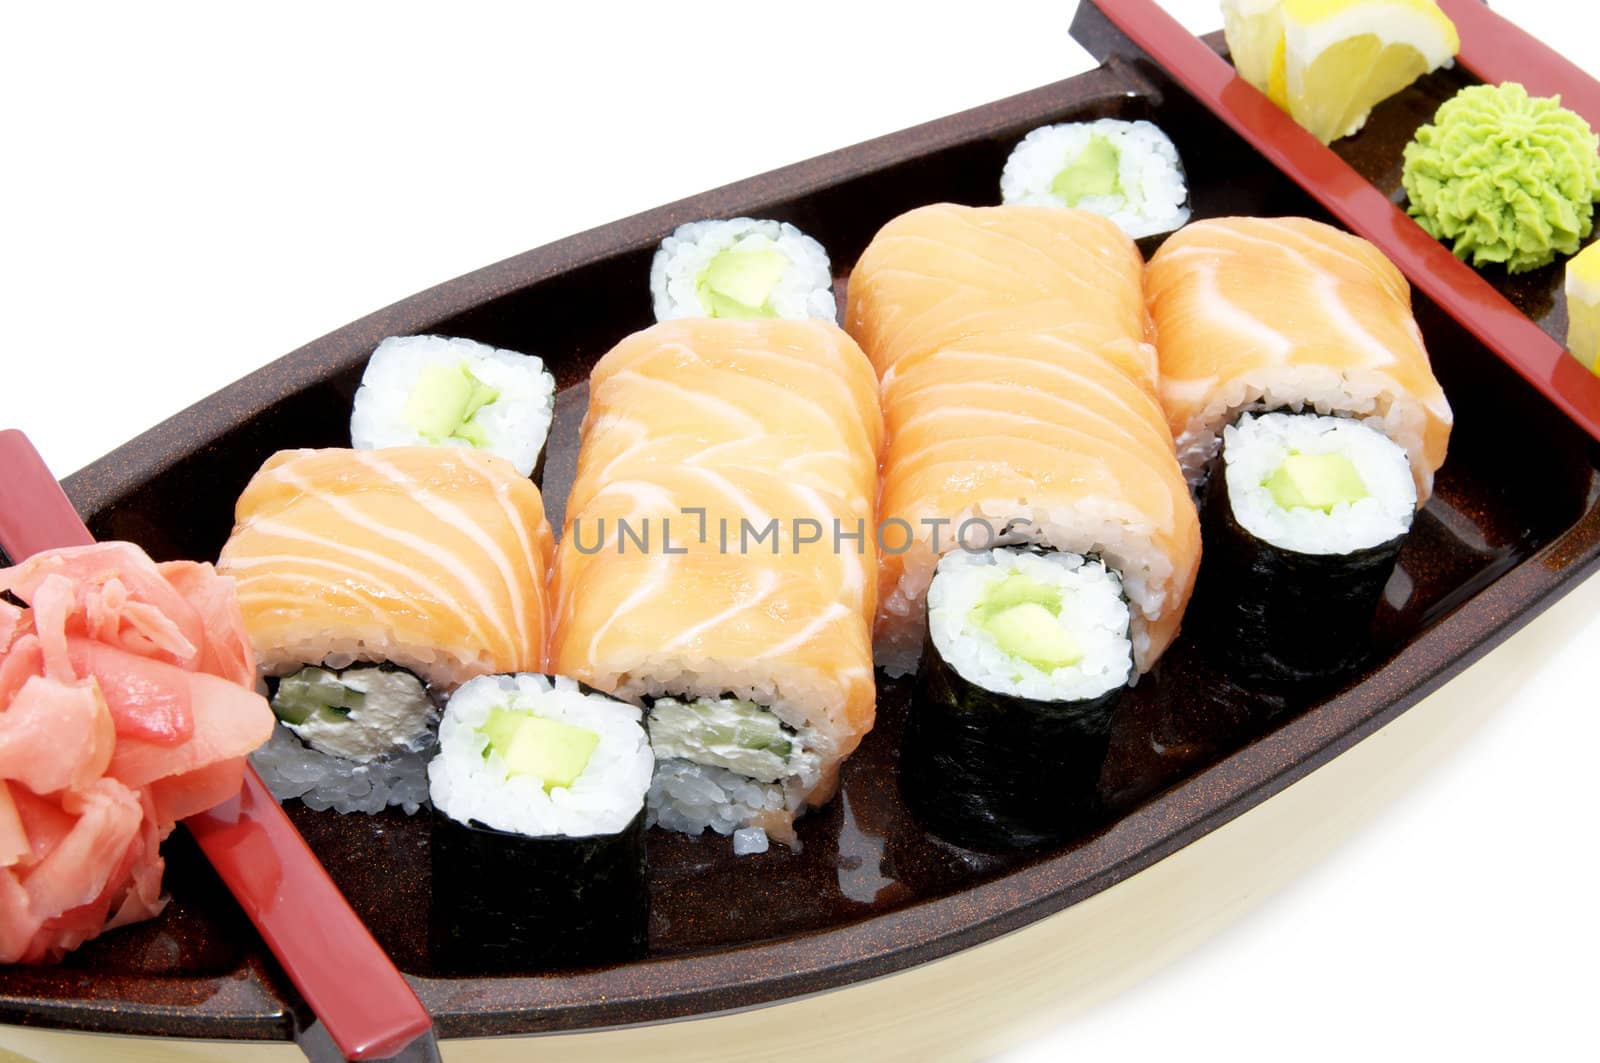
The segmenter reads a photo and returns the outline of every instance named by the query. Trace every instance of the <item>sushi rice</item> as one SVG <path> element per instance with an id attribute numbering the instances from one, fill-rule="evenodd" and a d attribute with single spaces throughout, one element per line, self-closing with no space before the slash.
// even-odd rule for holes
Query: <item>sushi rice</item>
<path id="1" fill-rule="evenodd" d="M 1000 180 L 1002 203 L 1012 205 L 1069 207 L 1091 211 L 1110 218 L 1134 238 L 1176 230 L 1188 221 L 1190 214 L 1185 176 L 1176 149 L 1165 133 L 1151 122 L 1103 119 L 1088 123 L 1066 123 L 1034 129 L 1016 146 L 1006 163 Z"/>
<path id="2" fill-rule="evenodd" d="M 390 337 L 382 341 L 371 356 L 355 397 L 351 421 L 352 446 L 360 450 L 413 446 L 469 447 L 494 453 L 511 461 L 521 475 L 530 476 L 536 467 L 553 419 L 555 382 L 539 358 L 465 339 L 425 335 Z"/>
<path id="3" fill-rule="evenodd" d="M 275 799 L 281 802 L 296 798 L 315 811 L 333 810 L 342 813 L 378 813 L 390 806 L 399 806 L 408 815 L 415 814 L 428 798 L 426 767 L 433 748 L 433 735 L 428 732 L 425 743 L 418 750 L 398 752 L 359 764 L 309 747 L 282 724 L 275 727 L 268 742 L 251 754 L 250 761 Z"/>
<path id="4" fill-rule="evenodd" d="M 688 317 L 772 317 L 794 320 L 813 318 L 834 322 L 838 318 L 829 258 L 821 244 L 789 223 L 770 220 L 737 218 L 691 222 L 679 227 L 663 241 L 652 262 L 650 282 L 655 315 L 658 321 Z"/>
<path id="5" fill-rule="evenodd" d="M 1350 418 L 1307 414 L 1270 413 L 1254 417 L 1248 413 L 1223 431 L 1223 467 L 1235 520 L 1252 535 L 1279 548 L 1307 554 L 1347 554 L 1388 542 L 1409 531 L 1418 498 L 1406 452 L 1376 429 Z M 1353 502 L 1339 502 L 1327 510 L 1305 506 L 1281 507 L 1266 483 L 1289 454 L 1339 454 L 1348 460 L 1357 473 L 1368 495 Z"/>
<path id="6" fill-rule="evenodd" d="M 311 666 L 277 680 L 271 704 L 280 721 L 268 743 L 252 754 L 252 762 L 271 793 L 280 801 L 297 798 L 314 810 L 375 813 L 390 805 L 400 805 L 408 815 L 415 813 L 427 797 L 425 767 L 435 744 L 436 705 L 416 675 L 403 669 L 360 663 L 341 670 Z"/>

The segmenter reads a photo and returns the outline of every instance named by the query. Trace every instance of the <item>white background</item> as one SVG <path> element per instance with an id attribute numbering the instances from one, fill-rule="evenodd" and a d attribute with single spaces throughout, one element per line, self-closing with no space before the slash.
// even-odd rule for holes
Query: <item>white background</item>
<path id="1" fill-rule="evenodd" d="M 536 245 L 682 196 L 1072 75 L 1091 64 L 1066 35 L 1072 3 L 743 3 L 419 6 L 391 4 L 11 6 L 0 20 L 0 297 L 6 331 L 0 353 L 1 424 L 26 429 L 59 475 L 70 472 L 179 409 L 312 338 L 420 289 Z M 1596 1058 L 1590 1015 L 1600 989 L 1593 767 L 1600 740 L 1592 656 L 1600 638 L 1594 583 L 1535 627 L 1534 673 L 1484 685 L 1503 704 L 1316 869 L 1161 974 L 1014 1052 L 1016 1062 L 1097 1050 L 1127 1058 L 1265 1059 L 1279 1057 Z M 1600 41 L 1588 0 L 1500 0 L 1500 8 L 1590 70 L 1600 70 Z M 1165 0 L 1192 30 L 1217 29 L 1221 18 L 1206 0 Z"/>

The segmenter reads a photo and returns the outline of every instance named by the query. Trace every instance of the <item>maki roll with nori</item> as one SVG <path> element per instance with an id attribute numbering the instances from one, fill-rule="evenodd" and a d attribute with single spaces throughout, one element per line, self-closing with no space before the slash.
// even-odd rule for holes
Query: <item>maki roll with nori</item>
<path id="1" fill-rule="evenodd" d="M 644 950 L 648 926 L 648 890 L 645 871 L 644 805 L 654 761 L 637 708 L 582 687 L 570 678 L 525 674 L 484 676 L 467 682 L 451 697 L 440 725 L 440 751 L 428 768 L 435 814 L 431 855 L 433 877 L 431 951 L 435 965 L 446 971 L 507 971 L 595 965 L 633 958 Z"/>
<path id="2" fill-rule="evenodd" d="M 766 219 L 736 218 L 690 222 L 680 226 L 662 242 L 652 262 L 650 284 L 656 321 L 687 317 L 817 319 L 834 322 L 836 315 L 832 273 L 827 253 L 819 242 L 789 223 Z"/>
<path id="3" fill-rule="evenodd" d="M 1190 217 L 1186 179 L 1177 151 L 1166 133 L 1151 122 L 1105 118 L 1093 122 L 1057 124 L 1033 129 L 1008 156 L 1000 181 L 1003 204 L 1074 208 L 1107 216 L 1136 239 L 1180 228 Z"/>
<path id="4" fill-rule="evenodd" d="M 926 827 L 944 839 L 975 849 L 1013 848 L 1064 840 L 1094 825 L 1098 807 L 1097 784 L 1108 750 L 1111 713 L 1134 671 L 1129 611 L 1120 576 L 1101 560 L 1063 551 L 1001 548 L 990 551 L 950 553 L 941 559 L 928 591 L 928 634 L 901 760 L 902 784 L 911 808 Z"/>
<path id="5" fill-rule="evenodd" d="M 1355 667 L 1369 654 L 1375 611 L 1412 521 L 1418 498 L 1405 451 L 1376 429 L 1350 418 L 1277 412 L 1256 416 L 1246 413 L 1224 431 L 1220 455 L 1209 479 L 1204 509 L 1206 559 L 1199 594 L 1209 622 L 1200 626 L 1237 678 L 1279 686 L 1322 683 Z"/>

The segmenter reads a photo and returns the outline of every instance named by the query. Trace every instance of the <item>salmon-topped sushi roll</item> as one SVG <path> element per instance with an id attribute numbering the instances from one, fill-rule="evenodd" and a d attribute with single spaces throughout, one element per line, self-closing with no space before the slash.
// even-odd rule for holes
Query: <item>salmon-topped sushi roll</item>
<path id="1" fill-rule="evenodd" d="M 873 238 L 850 275 L 845 327 L 867 353 L 881 378 L 891 378 L 903 359 L 927 355 L 962 341 L 1004 334 L 1042 335 L 1113 364 L 1132 381 L 1155 393 L 1158 367 L 1141 288 L 1143 261 L 1134 243 L 1116 224 L 1086 211 L 1034 206 L 980 208 L 935 203 L 890 220 Z"/>
<path id="2" fill-rule="evenodd" d="M 840 765 L 874 723 L 875 707 L 870 630 L 876 590 L 874 516 L 882 427 L 871 366 L 845 332 L 821 322 L 684 319 L 661 324 L 625 339 L 596 364 L 556 572 L 557 619 L 551 654 L 553 670 L 643 706 L 658 763 L 648 809 L 651 822 L 674 830 L 736 832 L 736 849 L 764 847 L 762 832 L 792 843 L 794 816 L 833 795 Z"/>
<path id="3" fill-rule="evenodd" d="M 1175 233 L 1152 258 L 1146 276 L 1147 301 L 1158 339 L 1161 398 L 1187 475 L 1198 483 L 1215 453 L 1223 428 L 1245 410 L 1287 408 L 1344 416 L 1366 422 L 1404 450 L 1420 500 L 1425 501 L 1444 458 L 1453 417 L 1412 314 L 1409 285 L 1397 267 L 1368 241 L 1308 218 L 1233 218 L 1198 221 Z"/>
<path id="4" fill-rule="evenodd" d="M 878 370 L 888 438 L 880 501 L 884 540 L 876 633 L 879 662 L 892 674 L 919 671 L 900 769 L 908 799 L 926 825 L 948 839 L 980 849 L 1036 844 L 1074 835 L 1093 820 L 1097 779 L 1109 745 L 1109 719 L 1123 689 L 1151 668 L 1175 637 L 1195 579 L 1200 541 L 1197 517 L 1156 394 L 1155 366 L 1142 294 L 1142 260 L 1131 238 L 1108 219 L 1085 211 L 1026 207 L 974 208 L 940 205 L 910 212 L 883 227 L 851 274 L 847 322 Z"/>
<path id="5" fill-rule="evenodd" d="M 905 551 L 883 553 L 878 624 L 880 660 L 893 675 L 914 669 L 922 642 L 924 596 L 939 555 L 962 546 L 955 533 L 973 517 L 990 523 L 997 543 L 1031 541 L 1111 557 L 1123 572 L 1133 609 L 1132 638 L 1139 671 L 1147 670 L 1175 635 L 1198 560 L 1197 525 L 1155 394 L 1155 363 L 1142 296 L 1142 261 L 1132 239 L 1106 218 L 1083 211 L 1028 207 L 972 208 L 942 204 L 913 211 L 887 224 L 863 254 L 850 279 L 847 324 L 879 371 L 888 438 L 882 481 L 882 520 L 906 522 L 913 534 Z"/>
<path id="6" fill-rule="evenodd" d="M 255 762 L 277 796 L 301 796 L 314 807 L 375 812 L 392 803 L 414 811 L 426 797 L 425 755 L 434 745 L 439 706 L 450 691 L 478 674 L 542 671 L 550 628 L 546 584 L 554 547 L 538 489 L 505 458 L 469 449 L 408 447 L 370 450 L 296 450 L 274 454 L 251 480 L 237 503 L 235 525 L 217 567 L 237 581 L 243 617 L 282 726 Z"/>
<path id="7" fill-rule="evenodd" d="M 1290 686 L 1335 679 L 1362 661 L 1371 649 L 1370 626 L 1417 509 L 1428 499 L 1445 454 L 1453 416 L 1411 312 L 1409 287 L 1401 272 L 1367 241 L 1307 218 L 1221 218 L 1192 224 L 1171 237 L 1149 263 L 1146 292 L 1158 336 L 1162 400 L 1187 473 L 1205 492 L 1207 630 L 1236 675 Z"/>

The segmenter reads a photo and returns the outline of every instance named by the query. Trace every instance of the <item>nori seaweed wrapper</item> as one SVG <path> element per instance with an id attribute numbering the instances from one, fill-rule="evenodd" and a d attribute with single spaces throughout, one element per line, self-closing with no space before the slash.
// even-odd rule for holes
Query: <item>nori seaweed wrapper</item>
<path id="1" fill-rule="evenodd" d="M 1040 701 L 994 693 L 966 680 L 944 660 L 927 637 L 900 758 L 900 783 L 909 807 L 922 825 L 938 837 L 970 849 L 993 851 L 1059 842 L 1084 834 L 1099 823 L 1102 810 L 1097 788 L 1109 747 L 1111 716 L 1124 688 L 1116 688 L 1097 698 L 1077 701 Z"/>
<path id="2" fill-rule="evenodd" d="M 1381 596 L 1393 570 L 1405 538 L 1403 534 L 1377 546 L 1345 554 L 1308 554 L 1279 548 L 1250 534 L 1235 519 L 1219 452 L 1211 470 L 1202 509 L 1203 557 L 1192 626 L 1236 681 L 1273 687 L 1322 688 L 1360 666 L 1373 651 L 1372 627 Z"/>
<path id="3" fill-rule="evenodd" d="M 641 957 L 647 944 L 649 901 L 645 849 L 645 813 L 643 807 L 627 827 L 613 835 L 532 837 L 487 827 L 474 821 L 465 825 L 435 809 L 431 835 L 432 899 L 430 917 L 430 959 L 440 972 L 472 973 L 525 972 L 611 964 Z"/>

